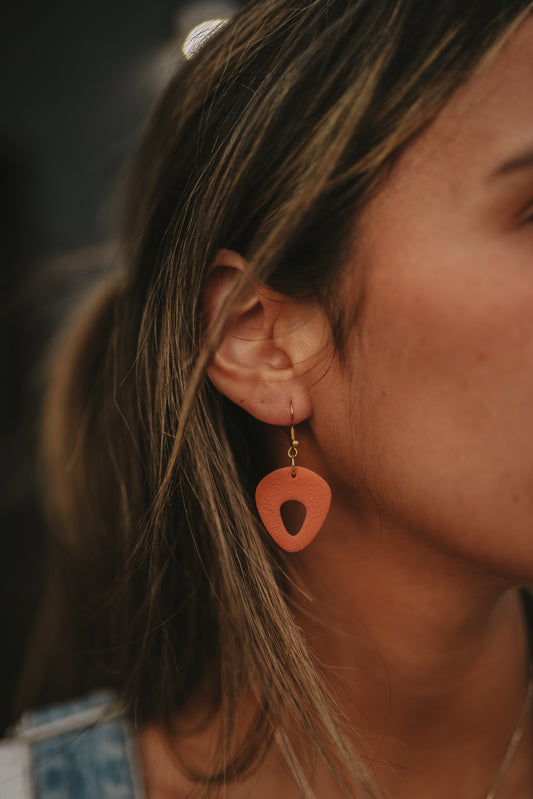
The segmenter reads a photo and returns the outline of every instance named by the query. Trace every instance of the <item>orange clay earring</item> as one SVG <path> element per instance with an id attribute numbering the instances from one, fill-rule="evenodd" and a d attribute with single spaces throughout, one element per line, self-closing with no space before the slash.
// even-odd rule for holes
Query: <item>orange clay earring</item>
<path id="1" fill-rule="evenodd" d="M 291 460 L 291 466 L 278 469 L 265 476 L 257 486 L 255 496 L 257 508 L 262 522 L 276 543 L 287 552 L 299 551 L 311 543 L 320 529 L 328 513 L 331 500 L 331 489 L 324 479 L 311 470 L 295 465 L 299 443 L 295 438 L 293 405 L 291 401 L 290 407 L 291 419 L 290 436 L 292 441 L 287 454 Z M 297 535 L 292 535 L 287 531 L 281 515 L 281 507 L 285 502 L 295 500 L 305 505 L 306 513 L 304 522 Z"/>

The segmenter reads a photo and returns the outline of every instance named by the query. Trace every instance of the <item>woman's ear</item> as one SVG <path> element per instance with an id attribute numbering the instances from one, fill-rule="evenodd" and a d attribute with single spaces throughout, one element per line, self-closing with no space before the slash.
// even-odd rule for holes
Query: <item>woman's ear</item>
<path id="1" fill-rule="evenodd" d="M 221 393 L 261 421 L 275 425 L 288 425 L 290 418 L 290 403 L 294 406 L 295 424 L 299 423 L 311 416 L 311 399 L 307 378 L 313 361 L 313 343 L 317 344 L 322 334 L 316 329 L 316 314 L 305 312 L 309 305 L 273 291 L 263 284 L 257 284 L 242 302 L 219 346 L 208 370 L 209 379 Z M 220 249 L 212 266 L 206 289 L 204 304 L 204 318 L 207 329 L 223 309 L 227 299 L 246 267 L 246 262 L 237 252 Z"/>

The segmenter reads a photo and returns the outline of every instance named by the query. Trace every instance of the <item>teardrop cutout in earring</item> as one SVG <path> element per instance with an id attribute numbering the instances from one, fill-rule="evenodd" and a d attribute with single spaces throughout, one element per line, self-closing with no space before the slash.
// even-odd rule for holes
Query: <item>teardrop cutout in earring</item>
<path id="1" fill-rule="evenodd" d="M 287 453 L 291 461 L 291 466 L 278 469 L 265 476 L 257 486 L 255 496 L 258 512 L 265 527 L 277 544 L 287 552 L 296 552 L 310 544 L 320 529 L 328 513 L 331 501 L 331 489 L 324 479 L 311 470 L 295 465 L 295 459 L 298 454 L 299 442 L 295 439 L 294 424 L 294 411 L 292 401 L 290 405 L 291 419 L 291 445 Z M 296 500 L 306 507 L 306 517 L 298 534 L 292 535 L 288 532 L 281 515 L 281 506 L 289 500 Z"/>

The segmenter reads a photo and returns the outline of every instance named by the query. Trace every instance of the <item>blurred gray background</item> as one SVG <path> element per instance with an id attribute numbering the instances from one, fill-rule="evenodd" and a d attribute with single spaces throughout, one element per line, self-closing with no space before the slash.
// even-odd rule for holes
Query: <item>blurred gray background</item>
<path id="1" fill-rule="evenodd" d="M 143 123 L 158 93 L 183 55 L 182 45 L 191 29 L 205 20 L 229 17 L 244 0 L 132 0 L 128 3 L 38 0 L 4 7 L 0 27 L 0 197 L 0 350 L 1 364 L 0 425 L 1 459 L 0 488 L 0 605 L 4 647 L 0 661 L 0 729 L 13 722 L 12 699 L 42 584 L 42 566 L 46 551 L 46 537 L 37 495 L 34 452 L 42 357 L 51 334 L 69 306 L 98 269 L 104 268 L 100 246 L 116 237 L 121 180 Z"/>

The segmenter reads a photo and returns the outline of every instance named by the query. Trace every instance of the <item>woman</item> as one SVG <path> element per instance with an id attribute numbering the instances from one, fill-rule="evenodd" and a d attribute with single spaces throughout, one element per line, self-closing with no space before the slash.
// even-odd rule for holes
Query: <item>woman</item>
<path id="1" fill-rule="evenodd" d="M 126 268 L 93 297 L 55 356 L 43 421 L 45 488 L 58 541 L 53 584 L 63 616 L 55 636 L 43 625 L 25 679 L 40 701 L 72 697 L 103 685 L 115 688 L 135 725 L 146 796 L 297 797 L 530 797 L 533 793 L 533 736 L 524 586 L 533 579 L 533 421 L 533 24 L 529 2 L 424 3 L 419 0 L 316 0 L 310 3 L 259 0 L 248 5 L 179 70 L 153 113 L 130 181 L 124 250 Z M 300 498 L 322 526 L 308 546 L 288 553 L 299 510 L 289 504 L 282 529 L 255 498 L 256 486 L 277 468 L 292 476 L 306 468 L 330 485 L 331 507 L 315 488 L 273 499 Z"/>

